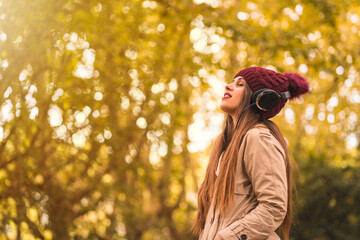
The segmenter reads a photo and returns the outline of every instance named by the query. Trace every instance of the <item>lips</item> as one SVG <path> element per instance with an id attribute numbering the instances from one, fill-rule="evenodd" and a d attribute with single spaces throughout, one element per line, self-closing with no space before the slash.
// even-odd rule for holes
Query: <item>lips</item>
<path id="1" fill-rule="evenodd" d="M 231 96 L 229 92 L 225 92 L 224 97 L 221 99 L 231 98 Z"/>

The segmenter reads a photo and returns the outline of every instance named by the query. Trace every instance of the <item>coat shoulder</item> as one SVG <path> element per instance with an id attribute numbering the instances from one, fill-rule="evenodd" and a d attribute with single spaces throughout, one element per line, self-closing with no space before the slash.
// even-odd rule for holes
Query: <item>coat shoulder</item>
<path id="1" fill-rule="evenodd" d="M 270 131 L 270 130 L 266 125 L 262 123 L 257 123 L 253 128 L 249 129 L 245 136 L 245 141 L 249 143 L 256 143 L 259 141 L 264 141 L 268 142 L 281 152 L 284 157 L 285 153 L 283 148 L 280 143 L 276 138 Z"/>
<path id="2" fill-rule="evenodd" d="M 262 123 L 259 123 L 255 125 L 255 126 L 248 130 L 245 136 L 246 137 L 251 139 L 260 137 L 261 136 L 265 136 L 272 137 L 272 133 L 271 135 L 270 131 L 266 125 Z"/>

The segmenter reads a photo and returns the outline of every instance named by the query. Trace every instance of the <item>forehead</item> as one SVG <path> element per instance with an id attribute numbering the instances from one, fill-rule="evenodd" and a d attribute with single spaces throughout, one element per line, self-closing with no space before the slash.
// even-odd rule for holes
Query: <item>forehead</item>
<path id="1" fill-rule="evenodd" d="M 240 80 L 241 82 L 241 80 L 245 81 L 245 79 L 241 76 L 238 76 L 232 80 L 235 81 Z"/>

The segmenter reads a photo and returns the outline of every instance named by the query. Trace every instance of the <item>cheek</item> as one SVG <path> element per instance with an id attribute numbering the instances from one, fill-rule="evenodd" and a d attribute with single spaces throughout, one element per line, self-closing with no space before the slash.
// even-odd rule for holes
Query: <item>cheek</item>
<path id="1" fill-rule="evenodd" d="M 233 97 L 234 102 L 238 105 L 242 100 L 242 96 L 243 94 L 242 93 L 244 92 L 240 91 L 236 93 Z"/>

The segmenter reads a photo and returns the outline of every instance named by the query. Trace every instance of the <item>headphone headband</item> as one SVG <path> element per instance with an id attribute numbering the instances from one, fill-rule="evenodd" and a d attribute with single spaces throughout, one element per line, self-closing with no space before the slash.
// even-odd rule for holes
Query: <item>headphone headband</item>
<path id="1" fill-rule="evenodd" d="M 291 94 L 290 91 L 285 91 L 287 92 L 282 92 L 280 95 L 282 100 L 288 99 L 291 98 Z"/>

